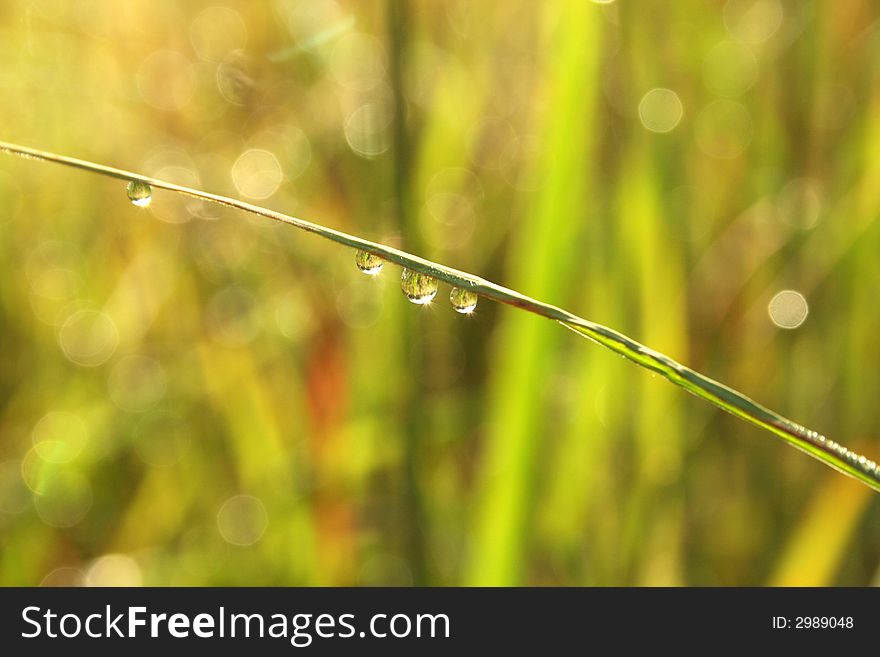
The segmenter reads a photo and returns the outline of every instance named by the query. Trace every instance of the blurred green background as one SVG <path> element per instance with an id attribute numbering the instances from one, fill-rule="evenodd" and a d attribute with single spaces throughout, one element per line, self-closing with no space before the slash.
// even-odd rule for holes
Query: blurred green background
<path id="1" fill-rule="evenodd" d="M 157 191 L 149 210 L 129 205 L 122 182 L 4 155 L 0 168 L 0 584 L 290 585 L 724 585 L 880 583 L 880 499 L 866 488 L 543 318 L 483 301 L 469 318 L 452 312 L 444 287 L 431 307 L 414 307 L 399 293 L 399 268 L 389 265 L 376 280 L 358 273 L 350 250 L 282 225 Z M 880 5 L 871 0 L 803 1 L 438 2 L 5 0 L 0 7 L 0 139 L 113 165 L 265 205 L 461 268 L 607 324 L 874 458 L 880 457 L 880 303 Z"/>

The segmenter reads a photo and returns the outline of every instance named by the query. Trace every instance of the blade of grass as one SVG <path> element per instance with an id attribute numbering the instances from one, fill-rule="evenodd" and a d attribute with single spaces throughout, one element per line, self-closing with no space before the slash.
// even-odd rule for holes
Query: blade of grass
<path id="1" fill-rule="evenodd" d="M 508 252 L 511 271 L 518 281 L 542 295 L 559 294 L 571 283 L 570 272 L 582 249 L 578 236 L 581 216 L 568 210 L 579 206 L 587 195 L 596 133 L 595 112 L 598 71 L 599 28 L 597 16 L 586 3 L 564 3 L 558 6 L 540 8 L 535 19 L 542 21 L 543 40 L 550 55 L 546 64 L 547 109 L 538 116 L 541 148 L 529 174 L 542 182 L 525 204 L 526 220 L 517 232 L 517 239 Z M 551 325 L 519 312 L 504 317 L 498 330 L 486 421 L 487 427 L 480 486 L 481 498 L 475 515 L 465 581 L 469 585 L 514 585 L 522 583 L 529 546 L 523 538 L 530 535 L 535 515 L 534 502 L 541 487 L 540 474 L 547 451 L 541 447 L 547 430 L 544 389 L 558 367 L 560 337 Z"/>
<path id="2" fill-rule="evenodd" d="M 405 119 L 407 113 L 404 92 L 404 63 L 407 59 L 409 8 L 407 2 L 400 0 L 388 0 L 388 30 L 390 46 L 390 79 L 394 106 L 393 131 L 394 193 L 397 224 L 408 243 L 418 243 L 419 236 L 412 209 L 412 185 L 411 146 Z M 407 552 L 415 586 L 423 586 L 430 580 L 426 550 L 424 497 L 420 488 L 418 474 L 423 441 L 430 430 L 419 407 L 418 398 L 424 392 L 417 376 L 412 378 L 416 381 L 403 386 L 403 474 Z M 418 339 L 425 318 L 407 313 L 402 324 L 402 337 L 400 348 L 411 357 L 413 369 L 408 370 L 410 375 L 425 368 L 427 361 L 426 347 Z"/>
<path id="3" fill-rule="evenodd" d="M 100 164 L 0 141 L 0 151 L 26 158 L 60 164 L 124 181 L 140 180 L 151 186 L 248 212 L 294 226 L 344 245 L 373 252 L 391 262 L 434 277 L 449 284 L 470 289 L 482 296 L 555 320 L 567 328 L 610 349 L 631 361 L 662 376 L 695 395 L 744 420 L 768 431 L 827 465 L 864 483 L 880 492 L 880 467 L 873 461 L 758 404 L 746 396 L 659 353 L 612 329 L 577 316 L 565 310 L 542 302 L 474 275 L 377 243 L 279 212 L 234 199 Z"/>
<path id="4" fill-rule="evenodd" d="M 659 388 L 653 377 L 642 376 L 633 386 L 640 412 L 632 417 L 637 485 L 629 486 L 624 524 L 625 530 L 621 554 L 630 565 L 636 583 L 640 585 L 676 585 L 682 582 L 682 488 L 669 489 L 670 482 L 680 481 L 684 430 L 683 399 L 668 387 Z M 689 342 L 684 334 L 683 257 L 678 251 L 682 244 L 671 241 L 664 227 L 665 218 L 661 204 L 662 196 L 661 163 L 675 161 L 675 155 L 650 133 L 642 129 L 635 138 L 635 145 L 623 157 L 620 174 L 627 182 L 619 186 L 620 193 L 616 237 L 623 267 L 631 270 L 618 273 L 625 284 L 620 290 L 627 290 L 638 299 L 637 313 L 641 334 L 651 342 L 684 353 Z M 654 549 L 644 550 L 646 542 Z"/>
<path id="5" fill-rule="evenodd" d="M 833 477 L 822 481 L 790 537 L 768 582 L 769 586 L 834 586 L 834 579 L 848 555 L 847 550 L 858 525 L 872 498 L 868 490 L 844 479 Z"/>

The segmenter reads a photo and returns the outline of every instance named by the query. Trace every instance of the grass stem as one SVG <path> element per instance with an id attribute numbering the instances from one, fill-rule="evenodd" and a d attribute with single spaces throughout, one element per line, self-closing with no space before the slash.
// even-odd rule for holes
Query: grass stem
<path id="1" fill-rule="evenodd" d="M 183 186 L 120 169 L 5 142 L 0 142 L 0 151 L 26 158 L 59 164 L 128 182 L 141 181 L 157 189 L 163 189 L 247 212 L 287 224 L 347 246 L 372 252 L 393 263 L 434 277 L 456 287 L 468 289 L 486 298 L 529 311 L 560 323 L 579 335 L 590 339 L 643 367 L 659 374 L 685 390 L 746 421 L 768 431 L 827 465 L 864 483 L 880 492 L 880 467 L 873 461 L 762 406 L 739 392 L 684 366 L 665 355 L 650 349 L 621 333 L 477 276 L 436 263 L 395 248 L 371 241 L 282 213 L 235 199 Z"/>

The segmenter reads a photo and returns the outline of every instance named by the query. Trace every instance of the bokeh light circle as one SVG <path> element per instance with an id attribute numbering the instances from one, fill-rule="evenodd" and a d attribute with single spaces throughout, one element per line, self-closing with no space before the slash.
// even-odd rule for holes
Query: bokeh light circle
<path id="1" fill-rule="evenodd" d="M 773 297 L 768 305 L 768 312 L 772 322 L 778 327 L 786 329 L 795 329 L 803 324 L 809 312 L 807 301 L 801 293 L 793 290 L 782 290 Z"/>
<path id="2" fill-rule="evenodd" d="M 139 564 L 132 558 L 123 554 L 108 554 L 94 560 L 86 571 L 84 579 L 87 587 L 140 587 L 144 581 Z"/>
<path id="3" fill-rule="evenodd" d="M 681 120 L 683 115 L 683 105 L 677 93 L 669 89 L 663 88 L 654 88 L 646 93 L 642 98 L 639 104 L 638 110 L 640 121 L 645 128 L 653 132 L 662 133 L 669 132 L 675 128 Z"/>
<path id="4" fill-rule="evenodd" d="M 83 587 L 85 580 L 85 574 L 81 569 L 68 566 L 63 566 L 55 569 L 46 574 L 39 584 L 40 587 Z"/>
<path id="5" fill-rule="evenodd" d="M 118 330 L 113 320 L 104 312 L 92 310 L 81 310 L 72 314 L 64 323 L 59 331 L 58 338 L 61 347 L 68 359 L 77 364 L 88 367 L 94 367 L 100 365 L 108 360 L 116 350 L 119 340 Z"/>
<path id="6" fill-rule="evenodd" d="M 87 429 L 80 417 L 72 413 L 64 411 L 54 411 L 46 414 L 36 424 L 32 433 L 32 439 L 36 453 L 45 461 L 53 463 L 66 463 L 71 461 L 79 455 L 87 441 Z"/>
<path id="7" fill-rule="evenodd" d="M 238 157 L 231 170 L 231 176 L 236 188 L 243 196 L 254 199 L 265 199 L 273 195 L 278 189 L 284 177 L 281 165 L 274 153 L 263 149 L 248 149 Z"/>
<path id="8" fill-rule="evenodd" d="M 264 503 L 254 496 L 241 494 L 233 496 L 226 500 L 219 510 L 217 516 L 217 527 L 224 540 L 233 545 L 246 546 L 254 544 L 262 537 L 268 525 L 268 516 Z"/>

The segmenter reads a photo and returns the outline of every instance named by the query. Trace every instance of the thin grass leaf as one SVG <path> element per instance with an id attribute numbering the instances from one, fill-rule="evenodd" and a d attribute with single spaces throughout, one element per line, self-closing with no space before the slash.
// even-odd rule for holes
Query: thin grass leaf
<path id="1" fill-rule="evenodd" d="M 128 182 L 137 181 L 151 186 L 248 212 L 294 226 L 344 245 L 374 253 L 389 261 L 411 270 L 432 276 L 453 286 L 472 291 L 486 298 L 522 309 L 556 321 L 577 334 L 597 342 L 637 364 L 660 375 L 695 395 L 744 420 L 768 431 L 827 465 L 862 482 L 880 492 L 880 468 L 877 463 L 814 431 L 808 429 L 779 414 L 764 407 L 739 392 L 688 368 L 665 355 L 655 351 L 616 331 L 482 278 L 393 248 L 279 212 L 227 197 L 145 176 L 141 174 L 5 142 L 0 142 L 0 151 L 26 158 L 56 163 Z"/>

